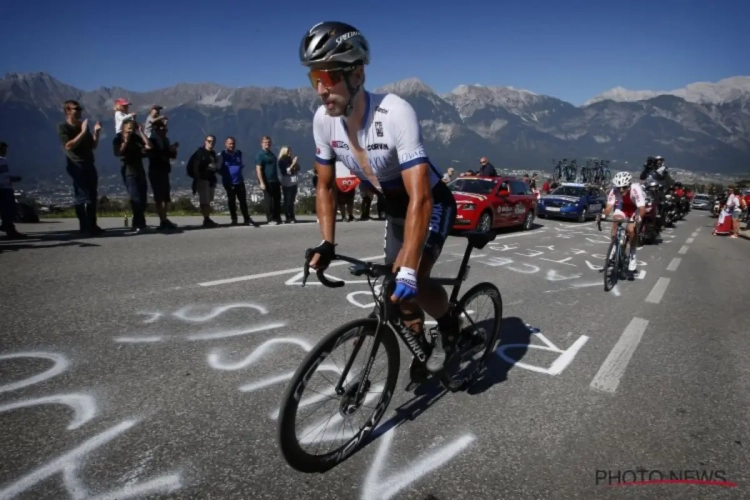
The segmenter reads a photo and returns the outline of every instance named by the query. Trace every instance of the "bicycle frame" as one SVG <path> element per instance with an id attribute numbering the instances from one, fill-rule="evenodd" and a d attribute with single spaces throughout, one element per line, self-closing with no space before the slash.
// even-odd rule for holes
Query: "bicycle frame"
<path id="1" fill-rule="evenodd" d="M 350 272 L 356 276 L 367 275 L 369 285 L 379 311 L 377 315 L 378 323 L 373 338 L 373 345 L 365 367 L 362 373 L 362 381 L 368 380 L 380 343 L 381 328 L 386 325 L 404 342 L 411 354 L 422 363 L 426 362 L 427 356 L 411 329 L 401 321 L 397 309 L 398 305 L 391 302 L 389 298 L 395 288 L 395 277 L 389 266 L 367 262 L 341 255 L 335 255 L 333 260 L 341 260 L 351 263 Z M 452 311 L 456 306 L 462 282 L 466 280 L 470 268 L 468 262 L 475 246 L 469 241 L 460 265 L 458 275 L 454 278 L 440 277 L 430 278 L 436 285 L 453 287 L 449 300 L 449 307 Z M 344 383 L 354 362 L 365 340 L 365 336 L 360 336 L 355 345 L 352 353 L 347 362 L 335 387 L 336 394 L 340 396 L 344 394 Z M 331 281 L 326 278 L 322 271 L 318 271 L 317 276 L 323 285 L 333 288 L 344 286 L 344 281 Z M 306 253 L 306 261 L 303 273 L 303 287 L 309 275 L 309 263 L 313 253 L 309 249 Z M 374 290 L 374 284 L 369 280 L 384 277 L 379 298 Z M 362 398 L 367 390 L 366 384 L 359 384 L 355 400 Z M 486 235 L 488 242 L 494 240 L 495 234 Z M 473 326 L 473 321 L 469 318 L 470 322 Z"/>

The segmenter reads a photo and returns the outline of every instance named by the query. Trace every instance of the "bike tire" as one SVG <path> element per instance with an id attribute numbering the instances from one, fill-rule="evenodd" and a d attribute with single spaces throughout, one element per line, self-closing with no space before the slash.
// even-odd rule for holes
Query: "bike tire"
<path id="1" fill-rule="evenodd" d="M 466 304 L 476 297 L 482 295 L 489 296 L 494 308 L 494 325 L 484 338 L 485 347 L 477 367 L 471 373 L 468 377 L 456 381 L 450 375 L 450 359 L 440 374 L 440 382 L 448 391 L 455 392 L 467 388 L 482 372 L 490 355 L 494 352 L 502 325 L 503 312 L 502 295 L 496 286 L 488 282 L 483 282 L 474 286 L 464 294 L 455 306 L 455 310 L 460 313 L 466 310 Z M 465 325 L 460 335 L 464 336 L 468 330 L 474 330 L 473 325 Z"/>
<path id="2" fill-rule="evenodd" d="M 297 426 L 296 417 L 300 402 L 306 386 L 315 371 L 335 348 L 358 335 L 374 335 L 378 325 L 378 319 L 365 318 L 349 322 L 334 330 L 324 337 L 307 355 L 294 374 L 284 393 L 279 413 L 278 442 L 282 456 L 291 467 L 298 471 L 306 473 L 321 473 L 331 469 L 351 456 L 369 436 L 376 427 L 387 409 L 396 386 L 400 367 L 400 352 L 398 342 L 392 330 L 386 325 L 381 326 L 379 334 L 380 343 L 378 350 L 384 348 L 388 356 L 388 371 L 381 398 L 374 405 L 374 411 L 366 418 L 365 423 L 353 437 L 333 451 L 320 455 L 314 455 L 304 450 L 297 437 Z M 359 351 L 358 356 L 367 356 L 370 352 L 370 348 Z"/>
<path id="3" fill-rule="evenodd" d="M 613 239 L 606 254 L 605 263 L 603 268 L 604 280 L 604 291 L 607 292 L 616 286 L 619 276 L 619 267 L 620 253 L 619 249 L 614 246 L 619 244 L 619 240 Z M 610 287 L 609 274 L 608 269 L 612 269 L 612 281 Z M 615 255 L 614 259 L 609 259 L 611 254 L 615 249 Z"/>

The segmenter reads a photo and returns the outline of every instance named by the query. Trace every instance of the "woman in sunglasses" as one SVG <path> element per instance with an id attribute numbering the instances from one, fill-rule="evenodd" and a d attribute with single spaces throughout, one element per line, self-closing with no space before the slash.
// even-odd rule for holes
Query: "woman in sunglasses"
<path id="1" fill-rule="evenodd" d="M 437 320 L 439 335 L 427 364 L 428 371 L 435 372 L 444 365 L 448 337 L 457 338 L 458 323 L 449 314 L 448 298 L 444 288 L 429 279 L 431 270 L 455 221 L 456 205 L 452 193 L 441 180 L 443 176 L 430 162 L 422 141 L 419 122 L 412 105 L 394 94 L 373 94 L 364 90 L 365 66 L 370 62 L 369 43 L 354 26 L 339 22 L 324 22 L 313 26 L 301 41 L 299 55 L 301 63 L 308 68 L 310 81 L 323 103 L 314 115 L 313 130 L 316 146 L 316 166 L 318 177 L 316 205 L 323 241 L 317 248 L 310 264 L 316 269 L 325 269 L 333 258 L 336 196 L 335 164 L 340 161 L 368 188 L 384 193 L 386 213 L 385 245 L 386 263 L 393 266 L 397 285 L 391 300 L 400 302 L 403 320 L 414 332 L 425 351 L 431 350 L 423 336 L 424 310 Z"/>

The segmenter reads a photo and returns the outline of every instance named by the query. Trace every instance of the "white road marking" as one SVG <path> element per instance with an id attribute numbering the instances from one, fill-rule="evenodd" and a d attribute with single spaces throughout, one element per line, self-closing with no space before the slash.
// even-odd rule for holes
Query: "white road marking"
<path id="1" fill-rule="evenodd" d="M 546 230 L 532 230 L 534 231 L 524 232 L 514 233 L 500 236 L 496 236 L 495 240 L 505 239 L 509 238 L 518 237 L 526 235 L 531 235 L 540 234 L 546 232 Z"/>
<path id="2" fill-rule="evenodd" d="M 694 238 L 692 237 L 688 238 L 687 237 L 686 244 L 690 244 L 694 242 Z"/>
<path id="3" fill-rule="evenodd" d="M 673 258 L 669 265 L 666 267 L 667 271 L 676 271 L 678 267 L 681 262 L 681 258 Z"/>
<path id="4" fill-rule="evenodd" d="M 650 321 L 640 318 L 634 317 L 626 328 L 618 341 L 615 345 L 590 384 L 590 389 L 611 393 L 615 392 L 626 369 Z"/>
<path id="5" fill-rule="evenodd" d="M 301 267 L 287 269 L 256 274 L 225 279 L 199 283 L 198 286 L 206 287 L 215 286 L 234 283 L 238 282 L 258 279 L 294 273 L 298 273 L 304 270 Z M 365 257 L 358 259 L 361 260 L 368 261 L 383 258 L 385 254 L 380 254 L 380 255 Z M 339 266 L 348 264 L 346 261 L 333 262 L 329 267 Z"/>
<path id="6" fill-rule="evenodd" d="M 696 230 L 696 232 L 700 232 L 702 228 L 700 227 L 699 226 Z"/>
<path id="7" fill-rule="evenodd" d="M 688 251 L 688 247 L 687 245 L 683 245 L 678 252 L 679 254 L 683 254 L 684 255 Z"/>
<path id="8" fill-rule="evenodd" d="M 670 281 L 670 278 L 660 277 L 645 300 L 645 301 L 650 303 L 657 304 L 661 301 L 665 292 Z"/>
<path id="9" fill-rule="evenodd" d="M 693 238 L 697 237 L 698 231 L 696 231 L 698 230 L 694 231 L 691 235 L 692 239 Z"/>

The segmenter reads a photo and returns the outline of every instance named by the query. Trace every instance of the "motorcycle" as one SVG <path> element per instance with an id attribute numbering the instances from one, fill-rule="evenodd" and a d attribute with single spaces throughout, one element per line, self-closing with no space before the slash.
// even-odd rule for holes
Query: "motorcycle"
<path id="1" fill-rule="evenodd" d="M 660 232 L 659 221 L 658 205 L 653 197 L 647 195 L 646 200 L 646 215 L 642 218 L 638 232 L 639 246 L 646 244 L 651 244 L 655 243 Z"/>
<path id="2" fill-rule="evenodd" d="M 677 220 L 682 220 L 687 214 L 690 210 L 689 202 L 686 196 L 677 196 L 676 199 L 676 216 Z"/>
<path id="3" fill-rule="evenodd" d="M 673 227 L 676 220 L 676 202 L 675 197 L 671 194 L 665 194 L 664 201 L 662 207 L 662 218 L 665 227 Z"/>
<path id="4" fill-rule="evenodd" d="M 712 217 L 719 217 L 719 215 L 721 211 L 721 202 L 717 199 L 714 203 L 711 213 Z"/>

